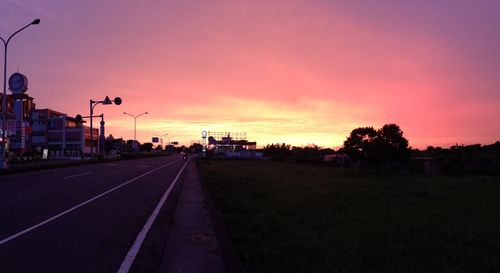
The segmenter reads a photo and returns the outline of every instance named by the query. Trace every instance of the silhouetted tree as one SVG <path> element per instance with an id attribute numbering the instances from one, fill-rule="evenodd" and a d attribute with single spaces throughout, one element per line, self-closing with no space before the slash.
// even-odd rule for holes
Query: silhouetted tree
<path id="1" fill-rule="evenodd" d="M 177 153 L 186 152 L 188 152 L 188 147 L 185 146 L 185 145 L 181 145 L 183 146 L 177 147 L 174 148 Z"/>
<path id="2" fill-rule="evenodd" d="M 166 147 L 164 148 L 166 152 L 170 153 L 174 153 L 175 150 L 173 145 L 169 144 L 164 146 Z"/>
<path id="3" fill-rule="evenodd" d="M 364 160 L 375 165 L 379 171 L 383 164 L 389 162 L 404 162 L 408 160 L 410 156 L 410 151 L 407 139 L 403 137 L 403 133 L 399 126 L 395 124 L 388 124 L 377 130 L 372 127 L 366 127 L 354 129 L 344 143 L 344 151 L 349 155 L 352 160 L 357 161 Z"/>
<path id="4" fill-rule="evenodd" d="M 395 124 L 387 124 L 377 131 L 377 136 L 373 139 L 371 147 L 368 151 L 368 158 L 377 165 L 377 169 L 380 170 L 381 165 L 387 162 L 405 162 L 409 159 L 410 155 L 410 150 L 408 144 L 408 140 L 403 137 L 403 133 L 399 126 Z"/>
<path id="5" fill-rule="evenodd" d="M 141 144 L 140 146 L 140 150 L 142 151 L 151 152 L 151 151 L 153 147 L 153 143 L 148 142 L 148 143 Z"/>
<path id="6" fill-rule="evenodd" d="M 115 150 L 119 152 L 123 151 L 124 150 L 125 142 L 122 138 L 114 138 L 113 135 L 110 134 L 105 140 L 104 145 L 104 149 L 107 153 L 108 152 L 112 150 Z"/>
<path id="7" fill-rule="evenodd" d="M 294 159 L 299 162 L 307 162 L 316 161 L 314 162 L 322 161 L 322 151 L 320 147 L 316 145 L 312 144 L 309 145 L 304 147 L 295 147 L 297 146 L 292 147 L 291 151 L 293 154 Z"/>
<path id="8" fill-rule="evenodd" d="M 291 153 L 291 145 L 283 143 L 282 144 L 276 143 L 278 144 L 269 144 L 264 147 L 263 152 L 265 156 L 269 156 L 272 160 L 278 161 L 282 161 L 289 157 Z"/>
<path id="9" fill-rule="evenodd" d="M 202 150 L 203 148 L 202 144 L 197 143 L 193 143 L 189 148 L 189 149 L 191 152 L 192 153 L 202 153 Z"/>
<path id="10" fill-rule="evenodd" d="M 377 136 L 377 131 L 372 127 L 360 127 L 362 128 L 357 128 L 352 131 L 347 139 L 344 143 L 344 152 L 347 153 L 350 158 L 355 162 L 363 159 L 367 158 L 368 150 L 369 150 L 374 138 Z"/>

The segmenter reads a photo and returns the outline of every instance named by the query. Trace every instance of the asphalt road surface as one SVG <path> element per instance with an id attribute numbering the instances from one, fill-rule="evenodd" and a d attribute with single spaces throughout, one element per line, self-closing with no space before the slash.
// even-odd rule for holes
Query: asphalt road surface
<path id="1" fill-rule="evenodd" d="M 178 156 L 102 163 L 5 176 L 0 176 L 0 273 L 30 272 L 117 272 L 141 230 L 164 194 L 180 171 L 185 162 Z"/>

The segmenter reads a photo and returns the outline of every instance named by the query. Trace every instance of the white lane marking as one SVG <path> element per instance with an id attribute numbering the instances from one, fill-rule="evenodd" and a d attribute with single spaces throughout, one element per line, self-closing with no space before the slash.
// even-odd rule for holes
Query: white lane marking
<path id="1" fill-rule="evenodd" d="M 142 244 L 146 237 L 151 227 L 158 215 L 161 208 L 165 202 L 180 176 L 190 160 L 187 160 L 167 190 L 162 197 L 147 221 L 138 235 L 134 243 L 128 252 L 121 265 L 117 273 L 128 273 L 142 245 Z"/>
<path id="2" fill-rule="evenodd" d="M 182 159 L 176 160 L 163 165 L 143 174 L 127 181 L 102 193 L 79 204 L 58 214 L 30 227 L 23 230 L 4 239 L 0 240 L 0 246 L 12 240 L 29 232 L 38 228 L 59 218 L 87 204 L 118 189 L 139 179 L 149 174 L 173 164 L 181 160 Z"/>
<path id="3" fill-rule="evenodd" d="M 63 179 L 67 179 L 76 177 L 90 174 L 95 173 L 92 171 L 88 172 L 83 173 L 70 176 L 63 177 Z"/>

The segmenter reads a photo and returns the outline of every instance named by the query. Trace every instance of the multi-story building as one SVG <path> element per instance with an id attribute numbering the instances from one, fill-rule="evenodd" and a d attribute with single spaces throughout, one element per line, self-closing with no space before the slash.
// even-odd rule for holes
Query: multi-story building
<path id="1" fill-rule="evenodd" d="M 30 120 L 32 129 L 31 138 L 31 146 L 37 150 L 48 149 L 49 155 L 55 157 L 78 157 L 85 153 L 90 153 L 90 128 L 83 125 L 84 121 L 80 121 L 63 113 L 58 112 L 50 109 L 37 109 L 32 111 Z M 97 151 L 99 130 L 93 127 L 93 146 Z"/>
<path id="2" fill-rule="evenodd" d="M 12 153 L 19 154 L 29 151 L 42 151 L 47 149 L 50 156 L 55 157 L 78 157 L 91 152 L 91 132 L 90 128 L 84 125 L 85 121 L 79 120 L 66 114 L 49 109 L 37 109 L 32 97 L 26 94 L 28 88 L 26 76 L 19 73 L 14 73 L 9 79 L 9 89 L 13 93 L 6 96 L 6 113 L 7 121 L 5 126 L 6 132 L 6 142 L 7 151 Z M 96 152 L 99 151 L 99 129 L 92 129 L 93 146 Z M 3 96 L 0 96 L 0 113 L 3 113 Z M 3 128 L 3 116 L 0 120 L 0 128 Z M 102 122 L 101 128 L 102 134 L 104 129 L 104 122 Z M 0 129 L 0 138 L 3 135 Z"/>
<path id="3" fill-rule="evenodd" d="M 36 108 L 33 102 L 33 98 L 23 93 L 7 95 L 6 109 L 7 109 L 6 135 L 7 137 L 8 149 L 13 152 L 18 153 L 26 152 L 28 149 L 27 139 L 30 132 L 29 121 L 31 111 Z M 0 113 L 3 113 L 3 96 L 0 96 Z M 0 118 L 0 139 L 2 135 L 1 132 L 3 118 Z"/>

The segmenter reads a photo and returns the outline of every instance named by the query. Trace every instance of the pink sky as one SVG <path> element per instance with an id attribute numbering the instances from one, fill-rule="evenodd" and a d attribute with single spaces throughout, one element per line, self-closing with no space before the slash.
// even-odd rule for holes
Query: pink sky
<path id="1" fill-rule="evenodd" d="M 398 123 L 413 147 L 448 146 L 455 144 L 492 143 L 500 139 L 500 1 L 435 1 L 368 1 L 262 0 L 240 1 L 229 0 L 125 1 L 57 1 L 53 0 L 19 1 L 3 0 L 0 10 L 0 36 L 4 37 L 36 18 L 42 19 L 40 25 L 32 26 L 16 36 L 9 46 L 9 75 L 18 70 L 29 78 L 29 94 L 34 97 L 38 108 L 49 108 L 73 115 L 88 115 L 88 100 L 119 96 L 124 100 L 121 106 L 97 106 L 96 114 L 104 113 L 106 118 L 106 133 L 127 139 L 133 138 L 133 119 L 122 112 L 151 114 L 138 118 L 138 140 L 148 142 L 153 134 L 169 134 L 175 140 L 185 143 L 200 139 L 202 130 L 245 132 L 261 146 L 273 142 L 286 142 L 295 145 L 317 144 L 326 147 L 339 147 L 352 129 L 361 126 L 381 127 L 384 123 Z"/>

